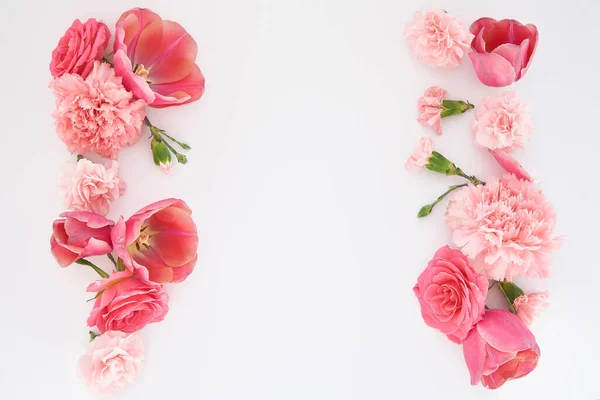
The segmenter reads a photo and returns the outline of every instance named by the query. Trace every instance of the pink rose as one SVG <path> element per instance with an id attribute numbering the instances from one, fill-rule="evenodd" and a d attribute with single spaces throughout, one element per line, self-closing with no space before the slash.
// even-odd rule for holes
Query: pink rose
<path id="1" fill-rule="evenodd" d="M 61 267 L 67 267 L 78 259 L 92 256 L 109 254 L 112 250 L 111 239 L 111 229 L 114 223 L 100 215 L 89 212 L 64 212 L 53 224 L 53 233 L 50 240 L 51 252 Z"/>
<path id="2" fill-rule="evenodd" d="M 150 9 L 134 8 L 122 14 L 116 24 L 114 48 L 114 67 L 117 75 L 122 76 L 125 87 L 134 94 L 135 98 L 142 99 L 152 107 L 165 107 L 185 104 L 198 100 L 204 92 L 205 79 L 195 61 L 197 53 L 197 44 L 181 25 L 175 22 L 164 20 Z"/>
<path id="3" fill-rule="evenodd" d="M 114 392 L 125 387 L 134 381 L 143 364 L 144 358 L 144 348 L 141 338 L 135 333 L 129 334 L 118 331 L 107 331 L 90 342 L 90 351 L 79 360 L 78 370 L 87 385 L 93 390 L 102 393 L 109 393 Z"/>
<path id="4" fill-rule="evenodd" d="M 538 32 L 536 26 L 531 24 L 523 25 L 516 20 L 508 19 L 498 21 L 491 18 L 481 18 L 471 25 L 470 30 L 475 36 L 471 43 L 472 51 L 469 55 L 478 78 L 484 85 L 498 87 L 506 86 L 521 79 L 528 69 L 533 58 L 538 42 Z"/>
<path id="5" fill-rule="evenodd" d="M 424 95 L 418 99 L 418 110 L 419 114 L 418 121 L 423 127 L 432 127 L 438 135 L 442 134 L 441 122 L 442 104 L 447 91 L 437 86 L 434 86 L 427 89 Z"/>
<path id="6" fill-rule="evenodd" d="M 485 301 L 488 289 L 488 282 L 486 278 L 477 274 L 471 267 L 467 258 L 459 251 L 444 246 L 437 251 L 434 257 L 420 276 L 413 290 L 420 303 L 422 316 L 427 325 L 439 330 L 455 343 L 459 343 L 466 338 L 473 326 L 481 320 L 485 311 Z"/>
<path id="7" fill-rule="evenodd" d="M 507 172 L 515 175 L 519 179 L 531 182 L 533 181 L 532 177 L 529 174 L 522 166 L 509 152 L 502 150 L 488 150 L 490 154 L 494 157 L 501 167 Z"/>
<path id="8" fill-rule="evenodd" d="M 77 74 L 81 76 L 85 79 L 92 69 L 94 61 L 102 59 L 104 51 L 107 46 L 111 36 L 108 27 L 103 23 L 91 18 L 83 24 L 80 20 L 76 19 L 60 40 L 56 48 L 52 53 L 52 59 L 50 65 L 50 71 L 53 77 L 59 77 L 65 74 Z"/>
<path id="9" fill-rule="evenodd" d="M 90 327 L 96 326 L 100 332 L 115 330 L 125 332 L 134 332 L 139 330 L 149 323 L 162 321 L 168 311 L 168 296 L 161 285 L 157 285 L 145 283 L 133 276 L 131 271 L 112 272 L 110 277 L 88 285 L 87 291 L 99 293 L 87 322 Z"/>
<path id="10" fill-rule="evenodd" d="M 424 137 L 419 140 L 418 145 L 413 154 L 410 156 L 405 165 L 405 168 L 409 170 L 417 170 L 427 165 L 432 154 L 434 149 L 433 140 Z"/>
<path id="11" fill-rule="evenodd" d="M 506 381 L 523 377 L 530 373 L 537 365 L 540 355 L 540 351 L 534 336 L 520 319 L 509 311 L 494 309 L 486 312 L 482 320 L 472 329 L 463 343 L 463 351 L 466 363 L 470 373 L 472 385 L 476 385 L 480 382 L 489 389 L 496 389 L 503 385 Z"/>
<path id="12" fill-rule="evenodd" d="M 430 66 L 451 68 L 458 66 L 462 58 L 467 52 L 473 36 L 466 28 L 462 22 L 455 17 L 447 13 L 440 10 L 432 10 L 425 12 L 416 12 L 413 19 L 407 25 L 405 31 L 405 36 L 416 58 Z"/>
<path id="13" fill-rule="evenodd" d="M 196 226 L 191 216 L 191 211 L 182 200 L 174 199 L 167 199 L 149 205 L 137 212 L 125 222 L 122 217 L 117 223 L 112 231 L 112 240 L 115 252 L 124 262 L 127 269 L 135 273 L 137 277 L 145 282 L 154 283 L 182 282 L 193 270 L 197 259 L 198 236 Z"/>
<path id="14" fill-rule="evenodd" d="M 545 291 L 546 292 L 535 292 L 520 296 L 515 299 L 513 303 L 517 316 L 527 325 L 531 325 L 534 319 L 545 309 L 549 306 L 548 300 L 549 292 Z"/>
<path id="15" fill-rule="evenodd" d="M 80 211 L 90 211 L 98 214 L 105 215 L 109 213 L 111 202 L 123 195 L 126 187 L 125 182 L 119 178 L 119 163 L 116 161 L 108 161 L 104 165 L 94 163 L 86 159 L 82 159 L 74 163 L 68 163 L 63 170 L 59 187 L 63 193 L 65 206 L 67 209 Z"/>

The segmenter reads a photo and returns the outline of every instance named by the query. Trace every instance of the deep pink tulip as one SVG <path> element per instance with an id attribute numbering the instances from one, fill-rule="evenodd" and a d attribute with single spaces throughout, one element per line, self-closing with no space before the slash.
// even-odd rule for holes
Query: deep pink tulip
<path id="1" fill-rule="evenodd" d="M 111 228 L 115 223 L 98 214 L 90 212 L 66 212 L 53 222 L 53 233 L 50 240 L 51 252 L 61 267 L 67 267 L 78 259 L 92 256 L 108 254 L 112 251 L 111 238 Z"/>
<path id="2" fill-rule="evenodd" d="M 151 10 L 143 8 L 134 8 L 122 14 L 116 24 L 114 47 L 114 68 L 117 75 L 122 77 L 122 83 L 137 99 L 142 99 L 152 107 L 165 107 L 185 104 L 198 100 L 204 92 L 205 79 L 195 61 L 197 53 L 197 44 L 181 25 L 175 22 L 164 20 Z"/>
<path id="3" fill-rule="evenodd" d="M 526 170 L 522 166 L 508 151 L 502 150 L 488 150 L 494 157 L 500 165 L 506 172 L 514 174 L 518 179 L 525 180 L 529 182 L 533 180 Z"/>
<path id="4" fill-rule="evenodd" d="M 182 200 L 174 199 L 166 199 L 149 205 L 139 211 L 126 221 L 122 217 L 116 224 L 112 231 L 112 240 L 115 254 L 122 259 L 127 269 L 135 273 L 138 278 L 145 282 L 156 283 L 181 282 L 192 272 L 197 260 L 198 237 L 196 227 L 191 217 L 191 211 Z"/>
<path id="5" fill-rule="evenodd" d="M 470 373 L 472 385 L 476 385 L 480 382 L 489 389 L 497 389 L 507 381 L 524 377 L 537 367 L 540 351 L 534 336 L 519 317 L 505 310 L 495 309 L 486 312 L 483 318 L 471 331 L 463 343 L 463 350 L 466 363 Z"/>
<path id="6" fill-rule="evenodd" d="M 538 32 L 536 26 L 531 24 L 524 25 L 513 19 L 496 20 L 491 18 L 481 18 L 471 25 L 470 30 L 475 36 L 471 44 L 472 51 L 469 55 L 478 78 L 484 85 L 498 87 L 506 86 L 521 79 L 528 69 L 533 58 L 538 42 Z"/>

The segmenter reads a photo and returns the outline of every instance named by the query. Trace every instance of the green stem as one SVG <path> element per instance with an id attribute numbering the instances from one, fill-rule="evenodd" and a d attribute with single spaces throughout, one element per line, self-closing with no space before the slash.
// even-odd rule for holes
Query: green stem
<path id="1" fill-rule="evenodd" d="M 476 176 L 472 175 L 468 175 L 458 167 L 457 167 L 456 171 L 456 175 L 457 175 L 464 178 L 468 180 L 475 185 L 485 185 L 485 182 L 479 180 Z"/>
<path id="2" fill-rule="evenodd" d="M 108 253 L 110 254 L 107 254 L 107 256 L 113 264 L 115 267 L 117 264 L 112 254 Z"/>
<path id="3" fill-rule="evenodd" d="M 437 198 L 434 202 L 428 205 L 422 207 L 418 214 L 418 218 L 421 218 L 426 216 L 430 214 L 435 206 L 441 201 L 449 194 L 453 191 L 460 188 L 464 187 L 468 185 L 467 183 L 463 184 L 450 186 L 448 190 Z"/>
<path id="4" fill-rule="evenodd" d="M 100 335 L 93 332 L 94 331 L 89 331 L 89 339 L 90 337 L 89 341 L 92 342 L 96 337 L 100 336 Z"/>
<path id="5" fill-rule="evenodd" d="M 190 150 L 191 148 L 190 146 L 186 144 L 181 142 L 169 135 L 164 131 L 161 131 L 161 135 L 163 135 L 167 137 L 169 139 L 177 144 L 185 150 Z"/>
<path id="6" fill-rule="evenodd" d="M 509 311 L 514 314 L 516 314 L 516 311 L 513 304 L 512 303 L 502 284 L 497 284 L 498 287 L 502 293 L 508 304 Z"/>
<path id="7" fill-rule="evenodd" d="M 170 151 L 175 155 L 178 161 L 183 164 L 186 164 L 188 161 L 186 156 L 176 151 L 161 135 L 165 135 L 179 144 L 182 145 L 182 144 L 173 139 L 162 130 L 154 125 L 149 121 L 148 117 L 145 117 L 144 121 L 149 128 L 154 139 L 165 144 Z M 185 145 L 189 148 L 189 146 Z"/>
<path id="8" fill-rule="evenodd" d="M 75 261 L 78 264 L 88 266 L 90 267 L 96 272 L 103 278 L 109 278 L 109 274 L 104 271 L 91 262 L 87 260 L 82 258 Z"/>

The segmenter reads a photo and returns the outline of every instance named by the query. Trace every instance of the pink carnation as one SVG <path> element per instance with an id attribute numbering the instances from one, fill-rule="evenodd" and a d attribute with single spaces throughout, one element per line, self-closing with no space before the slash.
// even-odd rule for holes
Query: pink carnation
<path id="1" fill-rule="evenodd" d="M 497 150 L 501 149 L 510 152 L 520 148 L 531 139 L 533 132 L 533 127 L 531 123 L 527 106 L 514 91 L 507 91 L 498 95 L 489 97 L 483 100 L 482 104 L 476 108 L 476 117 L 472 125 L 472 129 L 475 141 L 480 145 L 491 150 Z"/>
<path id="2" fill-rule="evenodd" d="M 410 156 L 405 165 L 405 168 L 409 170 L 417 170 L 423 167 L 428 164 L 428 161 L 432 154 L 434 148 L 432 140 L 424 137 L 419 140 L 418 145 L 414 153 Z"/>
<path id="3" fill-rule="evenodd" d="M 446 94 L 446 90 L 436 86 L 426 89 L 424 96 L 420 97 L 418 101 L 418 110 L 419 114 L 418 121 L 423 127 L 432 127 L 438 135 L 442 135 L 441 122 L 442 103 Z"/>
<path id="4" fill-rule="evenodd" d="M 543 310 L 549 306 L 548 299 L 550 292 L 546 291 L 544 292 L 535 292 L 520 296 L 514 300 L 513 304 L 518 317 L 527 325 L 531 325 L 533 321 Z"/>
<path id="5" fill-rule="evenodd" d="M 109 161 L 104 165 L 94 163 L 86 159 L 82 159 L 75 163 L 68 163 L 63 170 L 59 187 L 63 193 L 66 210 L 89 211 L 103 215 L 107 215 L 110 209 L 111 202 L 123 195 L 126 187 L 125 182 L 120 179 L 119 174 L 119 165 L 117 161 Z"/>
<path id="6" fill-rule="evenodd" d="M 500 178 L 490 177 L 485 185 L 470 185 L 455 192 L 448 204 L 446 215 L 446 222 L 452 232 L 452 238 L 455 245 L 461 248 L 463 253 L 472 260 L 472 265 L 477 271 L 490 279 L 511 281 L 520 274 L 530 278 L 543 278 L 549 276 L 549 268 L 552 252 L 560 246 L 560 239 L 553 236 L 556 219 L 555 211 L 545 198 L 542 192 L 529 182 L 517 179 L 514 175 L 508 174 Z"/>
<path id="7" fill-rule="evenodd" d="M 145 114 L 145 102 L 141 100 L 132 101 L 133 95 L 125 89 L 121 83 L 121 78 L 115 76 L 114 71 L 109 64 L 96 61 L 93 69 L 85 80 L 80 76 L 75 74 L 65 74 L 51 82 L 50 87 L 54 92 L 56 100 L 56 109 L 53 115 L 55 119 L 58 136 L 67 146 L 69 151 L 81 153 L 93 152 L 105 157 L 116 158 L 117 154 L 124 146 L 133 144 L 139 139 Z"/>
<path id="8" fill-rule="evenodd" d="M 408 24 L 405 30 L 405 35 L 416 58 L 431 66 L 438 67 L 445 67 L 449 68 L 458 66 L 461 60 L 468 50 L 474 35 L 470 33 L 463 23 L 455 17 L 440 10 L 432 10 L 425 12 L 416 12 L 413 19 Z"/>

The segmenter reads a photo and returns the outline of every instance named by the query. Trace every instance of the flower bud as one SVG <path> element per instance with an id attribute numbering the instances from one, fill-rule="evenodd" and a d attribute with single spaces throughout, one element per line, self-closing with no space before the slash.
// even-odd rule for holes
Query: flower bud
<path id="1" fill-rule="evenodd" d="M 151 143 L 151 146 L 155 165 L 159 166 L 164 173 L 169 173 L 172 165 L 172 161 L 171 154 L 167 146 L 162 141 L 158 141 L 154 138 Z"/>
<path id="2" fill-rule="evenodd" d="M 464 113 L 469 110 L 474 108 L 474 104 L 460 100 L 443 100 L 442 105 L 441 118 Z"/>
<path id="3" fill-rule="evenodd" d="M 447 175 L 455 175 L 457 170 L 456 165 L 446 158 L 441 154 L 433 150 L 431 157 L 430 157 L 426 166 L 430 170 Z"/>
<path id="4" fill-rule="evenodd" d="M 433 207 L 432 205 L 424 205 L 419 211 L 417 216 L 418 218 L 422 218 L 429 215 L 432 211 Z"/>

